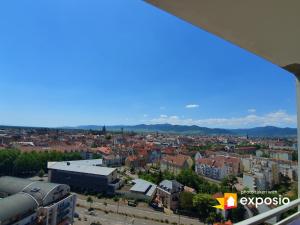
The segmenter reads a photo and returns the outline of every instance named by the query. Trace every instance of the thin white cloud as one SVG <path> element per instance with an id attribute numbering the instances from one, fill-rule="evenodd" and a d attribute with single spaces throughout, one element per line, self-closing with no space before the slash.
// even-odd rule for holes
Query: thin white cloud
<path id="1" fill-rule="evenodd" d="M 249 114 L 250 113 L 256 113 L 256 109 L 252 108 L 247 110 Z"/>
<path id="2" fill-rule="evenodd" d="M 159 116 L 161 117 L 159 118 L 168 118 L 168 116 L 163 114 Z"/>
<path id="3" fill-rule="evenodd" d="M 189 104 L 185 106 L 185 108 L 189 108 L 189 109 L 193 108 L 197 108 L 200 106 L 197 104 Z"/>
<path id="4" fill-rule="evenodd" d="M 144 118 L 148 117 L 148 114 L 144 114 L 143 116 Z"/>
<path id="5" fill-rule="evenodd" d="M 262 115 L 248 115 L 243 117 L 221 118 L 194 119 L 181 118 L 177 116 L 172 116 L 162 115 L 158 118 L 154 118 L 148 121 L 148 123 L 153 124 L 166 123 L 180 125 L 195 125 L 208 127 L 231 128 L 239 128 L 261 126 L 277 126 L 281 127 L 290 126 L 294 127 L 296 124 L 297 118 L 296 120 L 296 115 L 291 115 L 282 110 L 277 111 Z"/>

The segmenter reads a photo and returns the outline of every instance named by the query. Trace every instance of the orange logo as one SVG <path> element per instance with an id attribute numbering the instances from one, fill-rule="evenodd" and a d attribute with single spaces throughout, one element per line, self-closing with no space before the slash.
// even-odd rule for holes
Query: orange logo
<path id="1" fill-rule="evenodd" d="M 218 201 L 220 205 L 214 206 L 213 207 L 224 210 L 230 209 L 237 208 L 237 194 L 235 193 L 225 193 L 224 196 L 224 198 L 217 198 L 217 202 Z"/>

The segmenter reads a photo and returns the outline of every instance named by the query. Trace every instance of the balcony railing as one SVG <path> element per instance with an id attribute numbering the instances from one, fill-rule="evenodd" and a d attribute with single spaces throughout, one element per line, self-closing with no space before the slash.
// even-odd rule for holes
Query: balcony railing
<path id="1" fill-rule="evenodd" d="M 236 225 L 257 225 L 267 221 L 268 220 L 275 217 L 278 217 L 283 213 L 289 210 L 297 207 L 300 206 L 300 199 L 296 199 L 298 200 L 295 200 L 286 205 L 283 205 L 281 206 L 266 212 L 253 217 L 243 221 L 235 224 Z M 300 211 L 299 211 L 294 214 L 276 223 L 275 225 L 286 225 L 292 222 L 298 218 L 300 218 Z"/>

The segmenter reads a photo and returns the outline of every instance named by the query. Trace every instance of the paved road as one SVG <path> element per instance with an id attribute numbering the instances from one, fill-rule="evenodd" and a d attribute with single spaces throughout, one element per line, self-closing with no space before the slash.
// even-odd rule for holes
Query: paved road
<path id="1" fill-rule="evenodd" d="M 165 223 L 161 223 L 149 220 L 142 219 L 130 217 L 127 217 L 113 213 L 109 213 L 107 214 L 101 211 L 99 211 L 95 210 L 95 214 L 94 216 L 90 215 L 88 215 L 85 208 L 77 207 L 76 211 L 79 213 L 81 220 L 75 219 L 75 221 L 74 225 L 89 225 L 93 222 L 100 222 L 101 225 L 165 225 Z M 86 217 L 86 222 L 85 220 Z"/>
<path id="2" fill-rule="evenodd" d="M 109 204 L 108 203 L 106 207 L 103 203 L 98 202 L 94 202 L 92 206 L 97 209 L 97 208 L 103 210 L 115 212 L 113 215 L 116 215 L 117 210 L 119 214 L 126 214 L 133 217 L 133 216 L 137 218 L 145 218 L 153 223 L 155 221 L 160 220 L 167 221 L 171 224 L 172 223 L 178 223 L 186 225 L 203 225 L 203 223 L 199 222 L 199 220 L 186 217 L 182 216 L 174 215 L 175 214 L 168 215 L 162 212 L 152 211 L 147 210 L 136 207 L 125 206 L 121 205 L 118 207 L 117 205 Z M 89 207 L 89 203 L 86 202 L 86 200 L 77 198 L 77 202 L 78 204 L 87 208 Z"/>

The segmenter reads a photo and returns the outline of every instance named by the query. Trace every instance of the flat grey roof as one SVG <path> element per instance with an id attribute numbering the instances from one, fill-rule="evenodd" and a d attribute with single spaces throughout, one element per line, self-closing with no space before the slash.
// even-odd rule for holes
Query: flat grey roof
<path id="1" fill-rule="evenodd" d="M 89 160 L 79 160 L 69 161 L 73 164 L 83 165 L 90 166 L 99 166 L 103 164 L 103 160 L 101 159 L 93 159 Z"/>
<path id="2" fill-rule="evenodd" d="M 157 186 L 154 184 L 145 180 L 141 179 L 135 179 L 134 181 L 133 179 L 134 186 L 129 190 L 131 191 L 140 192 L 146 194 L 147 196 L 151 196 L 155 190 Z"/>
<path id="3" fill-rule="evenodd" d="M 117 169 L 113 168 L 104 167 L 96 166 L 91 166 L 79 164 L 75 162 L 76 163 L 72 163 L 72 161 L 67 161 L 63 162 L 49 162 L 48 165 L 48 169 L 62 170 L 65 171 L 81 173 L 97 175 L 107 176 L 114 172 Z"/>
<path id="4" fill-rule="evenodd" d="M 151 183 L 147 181 L 140 179 L 136 179 L 132 181 L 135 183 L 133 187 L 129 190 L 132 191 L 141 192 L 145 193 L 146 191 L 149 187 L 150 185 L 151 187 Z"/>
<path id="5" fill-rule="evenodd" d="M 148 192 L 145 194 L 150 197 L 151 197 L 155 191 L 157 187 L 157 185 L 152 185 Z"/>

